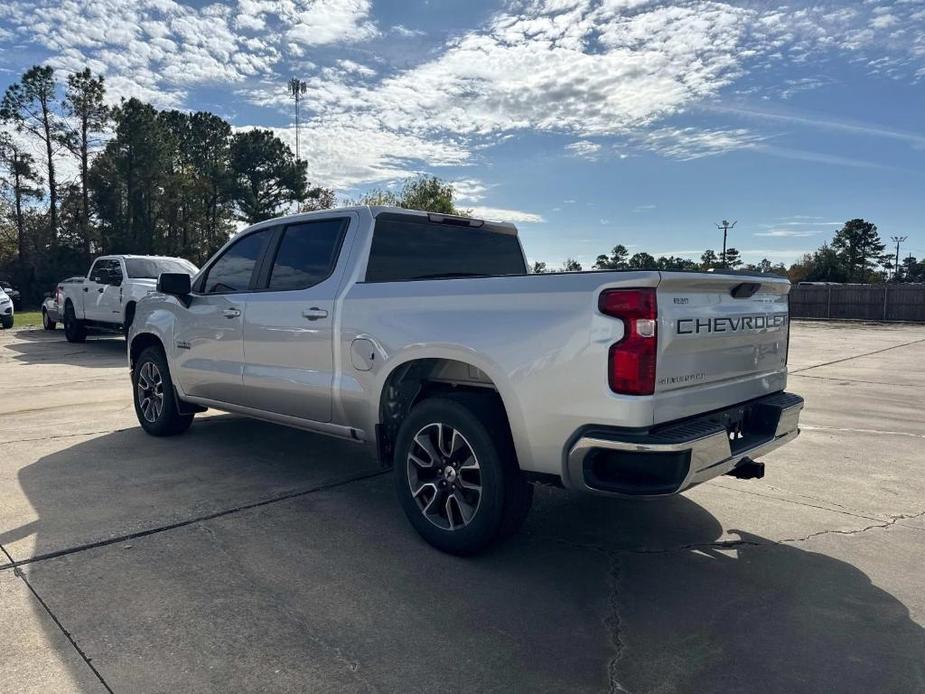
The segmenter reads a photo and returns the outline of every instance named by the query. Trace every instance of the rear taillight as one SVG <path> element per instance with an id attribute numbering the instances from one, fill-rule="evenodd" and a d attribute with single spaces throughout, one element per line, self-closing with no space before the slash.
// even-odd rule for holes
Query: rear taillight
<path id="1" fill-rule="evenodd" d="M 616 393 L 630 395 L 650 395 L 654 393 L 656 373 L 657 345 L 657 309 L 656 290 L 651 288 L 606 290 L 599 296 L 599 309 L 603 314 L 620 319 L 624 325 L 624 338 L 610 347 L 608 375 L 610 388 Z"/>

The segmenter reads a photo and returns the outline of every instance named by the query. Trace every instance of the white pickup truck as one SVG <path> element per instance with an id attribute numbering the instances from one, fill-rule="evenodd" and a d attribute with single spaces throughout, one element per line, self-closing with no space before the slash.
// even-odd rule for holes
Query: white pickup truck
<path id="1" fill-rule="evenodd" d="M 382 207 L 352 207 L 268 220 L 238 233 L 191 281 L 187 274 L 161 274 L 156 292 L 140 300 L 128 339 L 135 412 L 142 427 L 152 435 L 178 434 L 188 428 L 195 413 L 212 407 L 374 446 L 384 466 L 393 466 L 397 493 L 411 524 L 434 546 L 460 555 L 475 552 L 518 529 L 530 506 L 534 481 L 621 499 L 672 495 L 719 475 L 761 477 L 764 467 L 753 459 L 797 437 L 802 398 L 786 392 L 789 282 L 777 276 L 647 271 L 610 271 L 531 275 L 513 225 Z"/>
<path id="2" fill-rule="evenodd" d="M 113 332 L 126 332 L 134 317 L 137 302 L 156 288 L 157 278 L 163 273 L 185 273 L 191 276 L 197 272 L 197 267 L 185 259 L 171 257 L 128 255 L 111 255 L 98 257 L 93 263 L 86 277 L 81 281 L 62 283 L 57 289 L 57 302 L 62 313 L 66 338 L 70 342 L 81 342 L 85 339 L 88 328 Z"/>

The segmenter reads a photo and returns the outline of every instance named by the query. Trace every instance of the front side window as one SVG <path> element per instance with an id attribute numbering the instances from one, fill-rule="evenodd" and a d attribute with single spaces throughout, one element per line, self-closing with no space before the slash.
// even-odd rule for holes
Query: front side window
<path id="1" fill-rule="evenodd" d="M 348 222 L 346 218 L 322 220 L 290 225 L 284 231 L 275 260 L 270 273 L 268 289 L 281 291 L 306 288 L 319 283 L 328 277 L 333 272 L 344 231 Z"/>
<path id="2" fill-rule="evenodd" d="M 245 291 L 249 289 L 251 281 L 257 262 L 272 231 L 269 227 L 247 235 L 230 246 L 208 271 L 203 284 L 203 293 L 224 293 Z"/>

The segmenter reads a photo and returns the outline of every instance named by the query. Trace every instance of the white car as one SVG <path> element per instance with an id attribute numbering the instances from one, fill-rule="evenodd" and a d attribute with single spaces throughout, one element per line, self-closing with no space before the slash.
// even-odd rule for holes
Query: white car
<path id="1" fill-rule="evenodd" d="M 3 289 L 0 289 L 0 323 L 4 329 L 8 329 L 12 328 L 14 323 L 14 309 L 12 300 Z"/>
<path id="2" fill-rule="evenodd" d="M 775 276 L 728 272 L 614 271 L 530 274 L 514 226 L 504 223 L 385 207 L 352 207 L 267 220 L 239 233 L 195 276 L 162 274 L 156 291 L 139 302 L 128 340 L 136 416 L 146 432 L 159 436 L 178 434 L 207 406 L 367 444 L 394 470 L 398 497 L 411 523 L 432 545 L 460 555 L 475 552 L 516 530 L 529 510 L 534 480 L 619 499 L 670 496 L 724 473 L 745 478 L 762 476 L 764 466 L 753 460 L 797 437 L 802 398 L 786 392 L 789 281 Z"/>
<path id="3" fill-rule="evenodd" d="M 191 276 L 197 272 L 196 266 L 182 258 L 156 256 L 122 255 L 97 257 L 86 277 L 79 281 L 62 283 L 58 289 L 59 305 L 63 310 L 62 314 L 66 338 L 70 342 L 81 342 L 85 339 L 88 328 L 111 332 L 126 332 L 133 321 L 137 302 L 155 288 L 160 273 L 184 273 Z"/>

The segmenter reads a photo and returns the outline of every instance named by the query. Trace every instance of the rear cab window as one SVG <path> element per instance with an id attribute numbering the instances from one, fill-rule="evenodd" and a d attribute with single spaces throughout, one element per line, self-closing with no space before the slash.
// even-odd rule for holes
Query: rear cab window
<path id="1" fill-rule="evenodd" d="M 376 219 L 366 275 L 366 282 L 389 282 L 413 280 L 515 275 L 527 275 L 526 263 L 517 236 L 507 230 L 489 226 L 466 226 L 464 221 L 453 223 L 431 221 L 428 217 L 389 213 L 379 214 Z"/>

